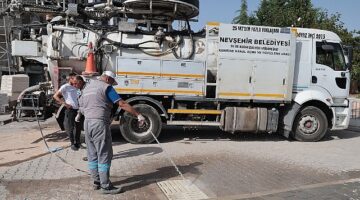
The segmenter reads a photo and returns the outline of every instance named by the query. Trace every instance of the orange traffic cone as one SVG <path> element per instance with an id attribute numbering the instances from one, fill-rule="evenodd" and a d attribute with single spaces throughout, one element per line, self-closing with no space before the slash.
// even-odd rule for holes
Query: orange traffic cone
<path id="1" fill-rule="evenodd" d="M 93 45 L 91 41 L 88 46 L 89 48 L 89 52 L 87 58 L 85 67 L 85 71 L 81 74 L 90 76 L 97 75 L 98 75 L 98 73 L 96 69 L 95 62 L 95 58 L 93 49 Z"/>

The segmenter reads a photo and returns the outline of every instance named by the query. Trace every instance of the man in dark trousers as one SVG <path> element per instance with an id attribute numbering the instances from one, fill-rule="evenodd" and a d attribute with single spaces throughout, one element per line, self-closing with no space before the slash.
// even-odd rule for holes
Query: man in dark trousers
<path id="1" fill-rule="evenodd" d="M 106 71 L 96 80 L 89 80 L 82 91 L 82 94 L 80 98 L 80 111 L 85 117 L 84 126 L 87 149 L 88 166 L 94 182 L 94 190 L 101 189 L 101 192 L 105 194 L 116 194 L 122 192 L 121 188 L 117 188 L 113 186 L 109 179 L 111 162 L 113 156 L 111 132 L 110 128 L 111 120 L 111 115 L 113 104 L 118 104 L 119 107 L 137 117 L 140 126 L 145 122 L 145 118 L 131 106 L 123 100 L 120 97 L 112 86 L 117 84 L 115 80 L 116 76 L 112 71 Z"/>
<path id="2" fill-rule="evenodd" d="M 79 107 L 78 99 L 79 95 L 79 89 L 80 84 L 78 80 L 76 78 L 76 74 L 74 73 L 70 73 L 67 78 L 69 82 L 61 86 L 59 90 L 54 94 L 53 98 L 59 103 L 65 106 L 66 110 L 65 111 L 65 119 L 64 121 L 65 129 L 67 133 L 70 140 L 72 150 L 78 150 L 80 147 L 80 140 L 81 128 L 80 123 L 75 122 L 75 118 L 77 114 Z M 74 132 L 74 128 L 75 130 L 75 135 Z"/>

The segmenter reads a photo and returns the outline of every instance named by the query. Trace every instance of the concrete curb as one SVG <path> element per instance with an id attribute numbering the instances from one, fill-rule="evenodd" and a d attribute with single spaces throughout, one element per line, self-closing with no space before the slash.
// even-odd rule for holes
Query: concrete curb
<path id="1" fill-rule="evenodd" d="M 2 126 L 12 122 L 14 120 L 11 118 L 7 119 L 5 119 L 0 121 L 0 126 Z"/>
<path id="2" fill-rule="evenodd" d="M 13 120 L 13 116 L 12 118 L 11 114 L 6 114 L 4 115 L 0 115 L 0 126 L 2 126 L 12 122 Z"/>

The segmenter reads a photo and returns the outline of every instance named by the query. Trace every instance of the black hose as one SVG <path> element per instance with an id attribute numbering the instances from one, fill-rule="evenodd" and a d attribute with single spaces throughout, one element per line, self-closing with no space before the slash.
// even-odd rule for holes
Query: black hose
<path id="1" fill-rule="evenodd" d="M 41 134 L 42 139 L 48 151 L 51 154 L 55 156 L 59 159 L 65 164 L 69 166 L 75 170 L 79 172 L 82 172 L 86 174 L 84 175 L 91 176 L 88 173 L 88 172 L 74 166 L 68 162 L 63 158 L 57 154 L 55 152 L 59 151 L 63 149 L 62 147 L 54 148 L 50 148 L 46 140 L 45 141 L 45 136 L 43 132 L 43 130 L 41 126 L 40 121 L 37 115 L 35 107 L 34 99 L 32 96 L 32 103 L 34 114 L 35 115 L 39 130 Z"/>
<path id="2" fill-rule="evenodd" d="M 190 59 L 194 56 L 195 52 L 195 43 L 191 29 L 191 27 L 189 21 L 190 20 L 186 20 L 188 28 L 188 32 L 190 37 L 191 44 L 192 42 L 191 52 L 187 57 L 183 57 L 179 56 L 175 48 L 171 51 L 174 53 L 172 54 L 176 57 L 174 58 L 186 60 Z"/>

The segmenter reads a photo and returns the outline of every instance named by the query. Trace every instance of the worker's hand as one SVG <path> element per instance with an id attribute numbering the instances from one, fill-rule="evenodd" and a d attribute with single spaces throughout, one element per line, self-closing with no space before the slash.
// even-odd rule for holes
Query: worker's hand
<path id="1" fill-rule="evenodd" d="M 138 122 L 139 127 L 143 127 L 145 124 L 145 117 L 142 115 L 140 114 L 137 116 Z"/>
<path id="2" fill-rule="evenodd" d="M 70 105 L 65 103 L 64 105 L 67 109 L 71 109 L 73 107 Z"/>
<path id="3" fill-rule="evenodd" d="M 80 122 L 81 117 L 81 113 L 79 112 L 78 112 L 75 118 L 75 122 Z"/>

